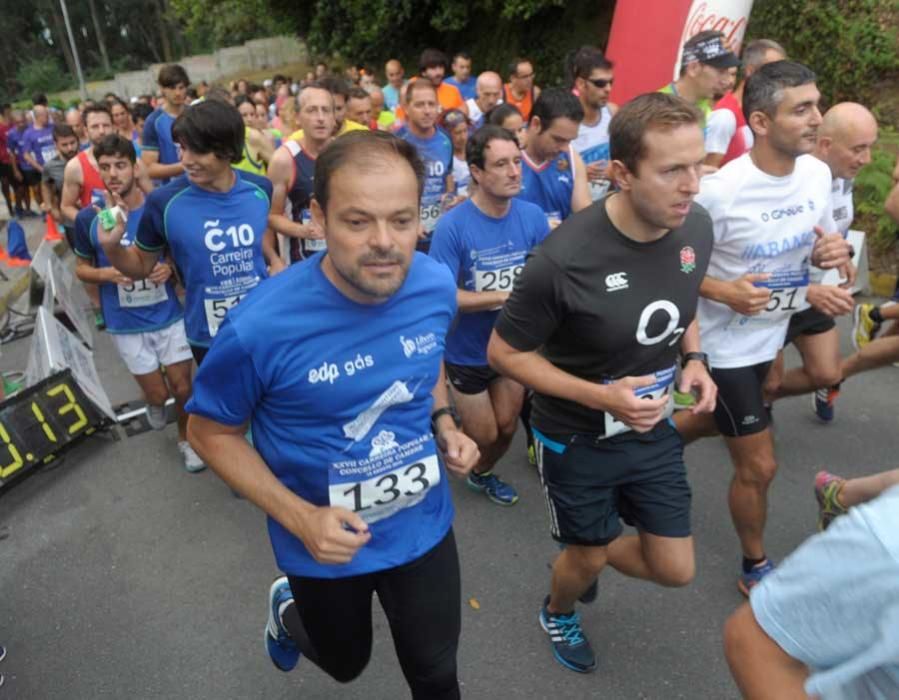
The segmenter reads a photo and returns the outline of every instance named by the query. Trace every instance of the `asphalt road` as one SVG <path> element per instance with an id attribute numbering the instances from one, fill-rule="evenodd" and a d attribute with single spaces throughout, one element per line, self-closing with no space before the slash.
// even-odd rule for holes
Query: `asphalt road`
<path id="1" fill-rule="evenodd" d="M 236 500 L 211 471 L 192 476 L 182 470 L 172 425 L 163 433 L 148 433 L 115 441 L 94 436 L 73 450 L 60 467 L 37 474 L 0 496 L 0 642 L 10 650 L 0 669 L 7 677 L 0 698 L 34 699 L 153 698 L 358 698 L 368 700 L 408 697 L 382 613 L 376 608 L 375 646 L 369 669 L 352 685 L 340 686 L 306 661 L 289 675 L 275 670 L 264 651 L 262 640 L 269 585 L 276 572 L 261 513 L 246 501 Z M 465 698 L 602 698 L 609 700 L 729 699 L 737 697 L 721 651 L 721 624 L 742 599 L 735 585 L 740 556 L 725 502 L 731 467 L 722 441 L 711 438 L 687 449 L 687 458 L 693 489 L 698 575 L 689 588 L 670 590 L 627 579 L 610 570 L 602 575 L 598 603 L 582 609 L 585 629 L 598 653 L 599 667 L 593 675 L 578 675 L 556 664 L 536 617 L 548 584 L 548 565 L 558 551 L 548 535 L 547 520 L 535 470 L 527 465 L 521 433 L 498 471 L 517 486 L 522 498 L 517 506 L 502 509 L 455 482 L 456 530 L 462 562 L 463 624 L 459 663 Z M 852 379 L 838 402 L 836 423 L 821 426 L 810 413 L 808 397 L 787 400 L 775 406 L 776 436 L 781 468 L 772 490 L 767 537 L 769 555 L 779 560 L 813 532 L 816 513 L 811 484 L 816 470 L 824 466 L 848 475 L 862 475 L 894 466 L 898 372 L 891 367 Z M 95 359 L 113 403 L 138 398 L 138 390 L 116 355 L 108 337 L 101 335 Z M 24 368 L 28 340 L 3 346 L 2 369 Z M 840 326 L 848 353 L 848 321 Z"/>

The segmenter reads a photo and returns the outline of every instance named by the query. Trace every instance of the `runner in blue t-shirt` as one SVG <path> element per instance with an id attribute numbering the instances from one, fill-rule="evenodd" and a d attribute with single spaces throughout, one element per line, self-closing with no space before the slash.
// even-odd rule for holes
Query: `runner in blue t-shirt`
<path id="1" fill-rule="evenodd" d="M 19 145 L 19 150 L 25 163 L 22 172 L 26 186 L 34 189 L 36 198 L 39 205 L 43 209 L 43 196 L 39 185 L 44 164 L 57 156 L 55 142 L 53 138 L 53 128 L 49 121 L 49 113 L 47 107 L 42 105 L 37 105 L 33 108 L 34 120 L 33 125 L 25 130 Z"/>
<path id="2" fill-rule="evenodd" d="M 169 183 L 170 179 L 181 175 L 184 171 L 181 161 L 180 147 L 173 135 L 173 123 L 185 109 L 188 88 L 190 81 L 184 68 L 176 64 L 162 66 L 159 72 L 158 81 L 164 100 L 163 105 L 152 112 L 145 122 L 142 137 L 142 161 L 147 167 L 149 176 L 161 184 Z"/>
<path id="3" fill-rule="evenodd" d="M 467 162 L 477 186 L 472 197 L 442 217 L 435 232 L 430 252 L 432 257 L 448 266 L 459 287 L 457 294 L 460 315 L 457 324 L 447 338 L 446 367 L 455 405 L 461 417 L 463 428 L 478 444 L 482 457 L 468 479 L 469 486 L 486 494 L 492 501 L 501 505 L 513 505 L 519 499 L 515 489 L 502 481 L 491 470 L 511 444 L 524 397 L 522 384 L 501 376 L 488 365 L 486 349 L 495 320 L 525 262 L 528 253 L 550 233 L 547 219 L 539 207 L 515 198 L 521 188 L 521 153 L 513 135 L 502 127 L 487 125 L 472 135 L 467 147 Z"/>
<path id="4" fill-rule="evenodd" d="M 402 668 L 415 698 L 459 698 L 455 658 L 460 626 L 460 582 L 446 469 L 465 475 L 478 458 L 477 446 L 457 428 L 448 409 L 442 361 L 445 337 L 456 311 L 454 283 L 446 268 L 416 252 L 420 162 L 411 147 L 385 132 L 357 131 L 336 140 L 318 156 L 312 215 L 325 232 L 328 248 L 267 281 L 228 318 L 196 378 L 189 425 L 190 440 L 219 476 L 268 514 L 271 541 L 279 567 L 288 574 L 272 584 L 266 644 L 275 666 L 287 672 L 297 664 L 301 652 L 338 681 L 357 678 L 369 661 L 372 643 L 371 597 L 375 590 L 387 615 Z M 298 297 L 316 299 L 303 314 L 296 313 Z M 249 421 L 255 438 L 252 446 L 242 438 Z"/>
<path id="5" fill-rule="evenodd" d="M 147 420 L 153 429 L 162 430 L 167 424 L 165 404 L 170 394 L 174 395 L 178 422 L 178 443 L 187 471 L 195 472 L 205 467 L 195 454 L 186 439 L 187 416 L 184 406 L 191 394 L 192 356 L 185 333 L 182 306 L 175 293 L 171 264 L 158 261 L 146 279 L 132 280 L 124 276 L 111 265 L 98 240 L 98 230 L 102 224 L 95 208 L 89 206 L 80 210 L 75 220 L 76 276 L 84 282 L 98 284 L 106 328 L 126 366 L 142 389 L 147 403 Z M 129 211 L 120 246 L 133 246 L 146 199 L 138 186 L 136 171 L 136 153 L 130 140 L 114 134 L 103 138 L 93 149 L 105 187 L 120 198 Z"/>
<path id="6" fill-rule="evenodd" d="M 396 135 L 414 146 L 425 166 L 425 181 L 420 210 L 421 228 L 419 250 L 426 253 L 430 244 L 431 236 L 441 215 L 450 205 L 455 187 L 452 174 L 453 148 L 450 137 L 436 126 L 439 109 L 436 90 L 428 80 L 416 80 L 406 87 L 406 101 L 407 123 Z"/>
<path id="7" fill-rule="evenodd" d="M 222 101 L 207 100 L 188 109 L 175 126 L 174 137 L 181 145 L 186 174 L 148 196 L 134 246 L 124 248 L 117 244 L 123 232 L 122 224 L 109 232 L 101 232 L 99 238 L 109 259 L 124 275 L 137 280 L 147 278 L 165 248 L 175 265 L 185 289 L 185 321 L 187 336 L 196 360 L 200 363 L 227 312 L 267 276 L 266 261 L 276 256 L 267 223 L 272 184 L 267 179 L 233 169 L 231 165 L 243 157 L 244 124 L 236 108 Z"/>
<path id="8" fill-rule="evenodd" d="M 551 88 L 543 91 L 535 103 L 528 124 L 527 144 L 523 154 L 523 168 L 520 198 L 534 203 L 541 207 L 553 228 L 574 213 L 590 205 L 591 201 L 586 168 L 581 158 L 571 146 L 578 134 L 578 129 L 584 114 L 579 99 L 566 90 Z"/>
<path id="9" fill-rule="evenodd" d="M 454 86 L 459 90 L 463 100 L 476 99 L 476 80 L 472 75 L 472 60 L 470 55 L 465 52 L 458 52 L 453 56 L 451 67 L 454 74 L 443 81 Z"/>

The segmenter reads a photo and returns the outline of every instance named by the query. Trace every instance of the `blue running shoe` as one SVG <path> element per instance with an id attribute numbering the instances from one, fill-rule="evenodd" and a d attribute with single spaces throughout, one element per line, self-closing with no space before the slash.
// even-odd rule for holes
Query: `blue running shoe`
<path id="1" fill-rule="evenodd" d="M 752 589 L 766 576 L 776 569 L 774 562 L 766 558 L 763 562 L 755 566 L 747 573 L 742 571 L 738 581 L 738 587 L 741 593 L 748 598 Z"/>
<path id="2" fill-rule="evenodd" d="M 835 386 L 816 390 L 813 395 L 812 404 L 813 409 L 816 415 L 822 422 L 827 423 L 832 422 L 835 416 L 834 403 L 840 392 L 839 385 Z"/>
<path id="3" fill-rule="evenodd" d="M 485 493 L 488 498 L 493 502 L 499 505 L 508 506 L 514 505 L 518 501 L 519 497 L 516 490 L 510 485 L 505 483 L 490 471 L 480 474 L 470 473 L 467 479 L 468 486 L 473 490 Z"/>
<path id="4" fill-rule="evenodd" d="M 589 642 L 583 634 L 578 613 L 574 612 L 567 614 L 553 614 L 548 611 L 549 596 L 547 596 L 541 609 L 539 619 L 541 626 L 550 637 L 555 658 L 561 664 L 567 668 L 580 673 L 587 673 L 593 671 L 596 665 L 595 655 Z"/>
<path id="5" fill-rule="evenodd" d="M 266 649 L 274 665 L 280 670 L 286 672 L 293 670 L 298 663 L 301 653 L 295 642 L 291 638 L 287 630 L 282 623 L 282 614 L 285 608 L 293 602 L 293 595 L 286 576 L 282 576 L 274 581 L 270 588 L 269 599 L 269 614 L 264 636 Z"/>

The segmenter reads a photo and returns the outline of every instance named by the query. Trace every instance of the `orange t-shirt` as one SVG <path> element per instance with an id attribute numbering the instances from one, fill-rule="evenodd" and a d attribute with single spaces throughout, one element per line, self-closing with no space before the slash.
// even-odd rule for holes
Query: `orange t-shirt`
<path id="1" fill-rule="evenodd" d="M 454 86 L 443 81 L 436 91 L 441 113 L 452 109 L 461 109 L 465 102 L 458 89 Z M 406 117 L 405 111 L 402 105 L 398 105 L 395 112 L 397 120 L 405 121 Z M 413 76 L 408 82 L 414 82 L 420 76 Z"/>
<path id="2" fill-rule="evenodd" d="M 528 122 L 533 105 L 533 88 L 527 92 L 522 99 L 517 99 L 512 95 L 510 84 L 505 84 L 504 89 L 504 101 L 514 106 L 520 111 L 525 122 Z"/>

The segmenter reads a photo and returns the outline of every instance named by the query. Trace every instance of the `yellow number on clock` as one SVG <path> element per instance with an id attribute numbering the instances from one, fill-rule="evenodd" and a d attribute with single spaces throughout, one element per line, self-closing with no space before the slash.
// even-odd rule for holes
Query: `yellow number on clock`
<path id="1" fill-rule="evenodd" d="M 13 460 L 11 464 L 0 467 L 0 479 L 5 479 L 18 470 L 25 464 L 18 450 L 11 441 L 8 433 L 4 426 L 0 422 L 0 438 L 7 448 L 9 453 Z"/>
<path id="2" fill-rule="evenodd" d="M 78 419 L 68 428 L 68 433 L 73 434 L 88 424 L 88 419 L 78 404 L 72 392 L 68 386 L 63 383 L 46 392 L 49 397 L 54 397 L 63 392 L 68 402 L 58 409 L 57 413 L 61 416 L 74 410 Z"/>
<path id="3" fill-rule="evenodd" d="M 57 442 L 56 436 L 45 419 L 43 413 L 37 403 L 32 402 L 31 407 L 32 412 L 40 423 L 48 439 L 52 442 Z"/>

